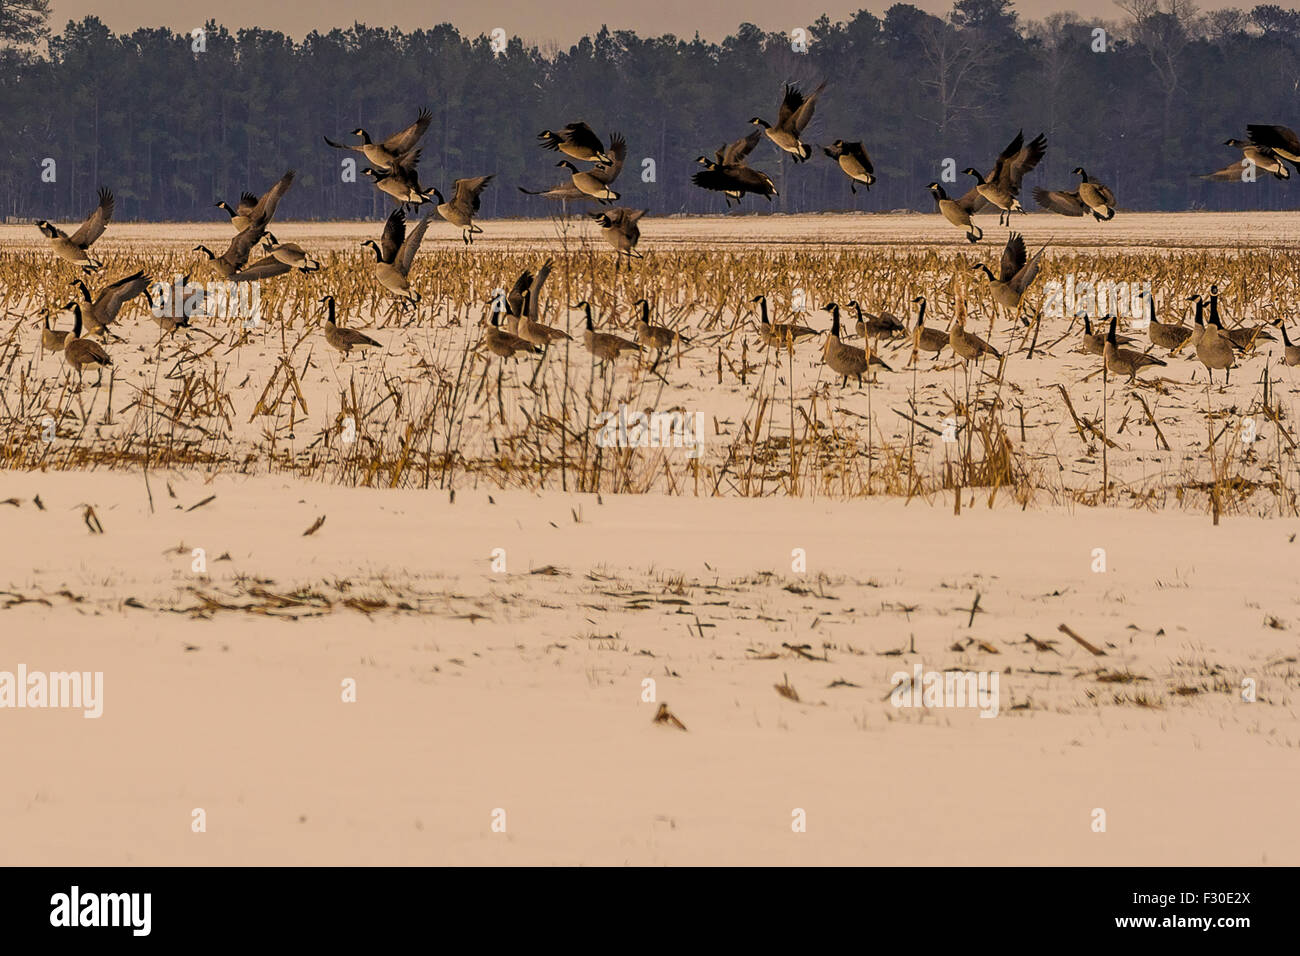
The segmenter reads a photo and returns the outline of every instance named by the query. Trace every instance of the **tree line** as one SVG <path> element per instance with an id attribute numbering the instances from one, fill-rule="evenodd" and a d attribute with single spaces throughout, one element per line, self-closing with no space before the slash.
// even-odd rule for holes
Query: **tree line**
<path id="1" fill-rule="evenodd" d="M 447 191 L 454 178 L 496 173 L 483 198 L 483 217 L 551 215 L 558 204 L 519 193 L 515 185 L 542 188 L 564 181 L 554 154 L 537 148 L 536 132 L 582 118 L 603 135 L 620 131 L 629 143 L 627 164 L 616 185 L 624 203 L 660 214 L 722 212 L 723 198 L 691 185 L 694 159 L 752 131 L 751 116 L 774 120 L 784 82 L 810 89 L 828 80 L 806 139 L 823 146 L 836 139 L 863 141 L 875 164 L 878 183 L 854 196 L 840 170 L 820 152 L 797 168 L 769 142 L 761 142 L 749 162 L 773 177 L 781 194 L 772 204 L 747 196 L 744 210 L 791 212 L 934 208 L 926 184 L 952 168 L 987 167 L 1018 130 L 1047 133 L 1049 153 L 1023 189 L 1024 206 L 1033 209 L 1029 185 L 1072 189 L 1078 164 L 1115 190 L 1122 210 L 1296 209 L 1298 182 L 1212 183 L 1195 178 L 1241 157 L 1221 143 L 1252 122 L 1300 126 L 1300 14 L 1274 5 L 1202 13 L 1188 0 L 1121 0 L 1114 22 L 1094 22 L 1069 13 L 1023 23 L 1010 0 L 958 0 L 943 18 L 902 3 L 833 23 L 824 15 L 802 33 L 770 33 L 746 22 L 720 43 L 602 29 L 564 49 L 462 34 L 450 23 L 411 31 L 362 25 L 294 38 L 261 28 L 231 31 L 211 20 L 196 35 L 145 27 L 117 35 L 92 15 L 51 33 L 47 0 L 4 0 L 0 7 L 0 216 L 71 220 L 87 214 L 101 185 L 115 190 L 118 220 L 201 220 L 218 218 L 213 202 L 265 189 L 290 167 L 299 174 L 279 213 L 282 219 L 380 218 L 393 206 L 363 175 L 344 182 L 344 154 L 326 147 L 321 136 L 350 142 L 357 126 L 380 138 L 409 124 L 422 106 L 435 116 L 422 145 L 421 180 Z M 965 191 L 973 181 L 959 173 L 948 191 Z"/>

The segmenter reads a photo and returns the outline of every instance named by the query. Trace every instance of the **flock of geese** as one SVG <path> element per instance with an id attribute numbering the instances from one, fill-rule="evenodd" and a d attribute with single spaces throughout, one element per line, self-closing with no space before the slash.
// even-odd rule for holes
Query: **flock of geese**
<path id="1" fill-rule="evenodd" d="M 421 301 L 408 276 L 434 213 L 428 213 L 409 229 L 407 215 L 430 203 L 441 219 L 459 228 L 467 247 L 482 230 L 474 221 L 492 174 L 454 180 L 449 201 L 437 188 L 419 182 L 420 141 L 432 123 L 432 112 L 422 109 L 412 124 L 376 143 L 365 128 L 354 129 L 355 145 L 323 138 L 331 148 L 360 154 L 368 164 L 361 172 L 397 203 L 378 238 L 360 244 L 375 255 L 369 267 L 376 282 L 399 301 Z M 564 156 L 555 165 L 568 171 L 568 179 L 546 189 L 520 191 L 558 201 L 590 200 L 605 207 L 589 214 L 616 255 L 616 270 L 638 257 L 639 221 L 648 211 L 612 205 L 621 197 L 613 188 L 627 158 L 627 141 L 618 133 L 611 134 L 608 148 L 590 126 L 581 121 L 538 133 L 539 147 Z M 857 301 L 849 301 L 863 348 L 843 342 L 840 304 L 826 303 L 831 324 L 823 349 L 823 363 L 846 384 L 875 370 L 892 371 L 871 345 L 902 334 L 913 344 L 912 361 L 922 352 L 938 356 L 946 348 L 965 363 L 1002 354 L 964 326 L 964 310 L 959 308 L 946 332 L 926 326 L 927 299 L 918 295 L 916 323 L 910 330 L 894 315 L 866 313 Z M 787 83 L 773 124 L 753 116 L 754 131 L 717 150 L 713 159 L 701 155 L 692 182 L 703 189 L 723 193 L 728 207 L 752 193 L 770 199 L 778 193 L 770 176 L 748 165 L 748 158 L 764 136 L 798 165 L 811 160 L 816 150 L 803 138 L 826 82 L 807 95 Z M 195 247 L 223 280 L 234 283 L 267 280 L 296 270 L 310 275 L 322 264 L 296 243 L 281 243 L 268 228 L 296 174 L 291 169 L 261 195 L 244 192 L 235 206 L 219 201 L 236 233 L 220 256 L 203 244 Z M 1044 133 L 1027 142 L 1020 130 L 985 173 L 972 165 L 963 171 L 975 184 L 959 198 L 951 198 L 939 182 L 929 183 L 939 213 L 976 244 L 985 234 L 971 217 L 989 207 L 999 210 L 999 225 L 1009 225 L 1012 213 L 1025 212 L 1019 198 L 1023 180 L 1043 159 L 1048 145 Z M 85 369 L 113 364 L 102 343 L 124 305 L 143 293 L 153 307 L 150 277 L 140 270 L 114 281 L 93 295 L 84 278 L 73 280 L 79 294 L 64 307 L 74 318 L 71 332 L 52 328 L 48 311 L 42 332 L 43 348 L 61 353 L 79 378 Z M 1194 326 L 1159 323 L 1151 298 L 1148 330 L 1151 346 L 1174 352 L 1189 347 L 1210 372 L 1223 370 L 1225 385 L 1238 355 L 1273 337 L 1264 327 L 1225 329 L 1220 316 L 1218 286 L 1211 286 L 1208 300 L 1196 295 Z M 535 274 L 525 270 L 509 292 L 494 296 L 482 345 L 499 358 L 541 352 L 570 335 L 540 321 L 540 293 L 553 264 L 549 260 Z M 650 323 L 650 302 L 639 299 L 634 340 L 596 329 L 591 303 L 582 301 L 571 308 L 584 311 L 583 342 L 597 362 L 612 362 L 625 352 L 654 351 L 656 363 L 668 348 L 690 342 L 676 330 Z M 1249 125 L 1248 140 L 1229 139 L 1226 144 L 1243 152 L 1241 160 L 1204 178 L 1229 181 L 1253 166 L 1286 180 L 1288 161 L 1300 171 L 1300 138 L 1286 126 Z M 981 262 L 971 268 L 983 274 L 997 307 L 1021 319 L 1025 295 L 1038 274 L 1046 244 L 1030 257 L 1022 234 L 1010 232 L 996 270 Z M 93 276 L 103 265 L 89 252 L 113 218 L 114 194 L 101 188 L 96 209 L 72 235 L 43 219 L 36 223 L 54 255 Z M 1072 172 L 1081 179 L 1073 190 L 1032 190 L 1039 207 L 1064 215 L 1113 220 L 1118 206 L 1114 192 L 1079 166 Z M 1085 313 L 1083 351 L 1103 356 L 1105 368 L 1134 382 L 1141 369 L 1166 363 L 1152 354 L 1124 347 L 1133 340 L 1117 334 L 1117 320 L 1096 331 Z M 854 193 L 877 182 L 873 165 L 862 142 L 837 139 L 821 151 L 837 163 Z M 759 336 L 764 346 L 789 349 L 819 333 L 806 325 L 770 321 L 766 296 L 759 295 Z M 324 295 L 326 341 L 346 357 L 352 349 L 379 346 L 373 338 L 338 324 L 334 296 Z M 165 314 L 153 314 L 164 335 L 188 326 L 191 313 Z M 1300 365 L 1300 351 L 1279 319 L 1287 366 Z M 179 284 L 188 291 L 189 274 Z"/>

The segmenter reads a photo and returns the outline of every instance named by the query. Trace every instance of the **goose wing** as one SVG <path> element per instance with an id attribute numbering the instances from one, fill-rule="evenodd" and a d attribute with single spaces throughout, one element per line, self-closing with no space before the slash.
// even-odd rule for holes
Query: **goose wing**
<path id="1" fill-rule="evenodd" d="M 969 214 L 973 214 L 978 212 L 988 205 L 988 200 L 978 192 L 978 186 L 971 188 L 969 191 L 954 201 L 960 206 Z"/>
<path id="2" fill-rule="evenodd" d="M 254 246 L 261 240 L 265 233 L 265 226 L 254 223 L 238 233 L 232 239 L 226 250 L 220 258 L 231 268 L 237 270 L 245 265 Z"/>
<path id="3" fill-rule="evenodd" d="M 393 263 L 402 247 L 406 233 L 406 218 L 402 209 L 398 208 L 391 213 L 387 220 L 379 243 L 380 247 L 381 261 L 388 263 Z"/>
<path id="4" fill-rule="evenodd" d="M 1295 131 L 1285 126 L 1261 124 L 1248 124 L 1246 128 L 1252 142 L 1258 146 L 1267 147 L 1273 150 L 1281 150 L 1293 157 L 1300 156 L 1300 138 Z"/>
<path id="5" fill-rule="evenodd" d="M 396 263 L 404 274 L 409 273 L 415 256 L 432 219 L 431 213 L 424 217 L 405 239 L 402 243 Z"/>
<path id="6" fill-rule="evenodd" d="M 292 183 L 296 174 L 296 170 L 290 169 L 258 200 L 255 207 L 246 214 L 252 221 L 264 224 L 269 223 L 276 211 L 280 200 Z"/>
<path id="7" fill-rule="evenodd" d="M 826 81 L 823 81 L 812 94 L 807 97 L 794 111 L 792 118 L 792 131 L 798 136 L 809 124 L 814 115 L 817 99 L 826 86 Z"/>
<path id="8" fill-rule="evenodd" d="M 1007 282 L 1014 278 L 1027 261 L 1027 253 L 1022 234 L 1017 233 L 1011 233 L 1001 256 L 999 271 L 999 280 Z"/>
<path id="9" fill-rule="evenodd" d="M 247 191 L 241 193 L 236 209 L 237 216 L 249 217 L 253 213 L 259 201 L 259 197 Z"/>
<path id="10" fill-rule="evenodd" d="M 96 310 L 101 312 L 105 324 L 115 320 L 123 304 L 145 291 L 149 287 L 150 278 L 141 270 L 133 274 L 122 278 L 113 283 L 102 292 L 95 303 Z"/>
<path id="11" fill-rule="evenodd" d="M 453 184 L 454 190 L 453 205 L 465 210 L 475 212 L 479 211 L 481 205 L 480 194 L 493 178 L 492 174 L 484 176 L 455 180 Z"/>
<path id="12" fill-rule="evenodd" d="M 506 304 L 509 315 L 516 316 L 521 315 L 524 293 L 531 288 L 534 277 L 531 271 L 525 270 L 516 281 L 506 297 Z"/>
<path id="13" fill-rule="evenodd" d="M 425 108 L 420 108 L 416 121 L 404 129 L 390 136 L 382 142 L 381 146 L 390 153 L 396 156 L 406 153 L 421 139 L 429 127 L 433 117 L 432 112 Z"/>
<path id="14" fill-rule="evenodd" d="M 733 142 L 717 153 L 718 161 L 724 165 L 738 164 L 742 161 L 752 152 L 764 132 L 758 127 L 753 132 L 746 136 Z"/>
<path id="15" fill-rule="evenodd" d="M 1036 167 L 1045 155 L 1046 145 L 1045 134 L 1041 133 L 1025 146 L 1022 129 L 998 157 L 993 170 L 988 177 L 988 181 L 1011 190 L 1013 194 L 1018 192 L 1024 175 Z"/>
<path id="16" fill-rule="evenodd" d="M 1041 208 L 1063 215 L 1077 217 L 1085 215 L 1089 210 L 1080 198 L 1077 191 L 1050 191 L 1036 186 L 1033 190 L 1034 199 Z"/>
<path id="17" fill-rule="evenodd" d="M 72 243 L 82 248 L 86 248 L 100 237 L 111 219 L 115 205 L 115 199 L 113 193 L 104 187 L 98 191 L 98 204 L 95 210 L 77 231 L 69 238 Z"/>
<path id="18" fill-rule="evenodd" d="M 1243 177 L 1246 169 L 1256 165 L 1245 157 L 1213 173 L 1204 175 L 1199 178 L 1206 180 L 1223 182 L 1244 181 Z"/>
<path id="19" fill-rule="evenodd" d="M 565 126 L 561 131 L 561 136 L 572 145 L 600 153 L 605 152 L 602 142 L 589 125 L 580 121 Z"/>
<path id="20" fill-rule="evenodd" d="M 613 183 L 621 172 L 626 157 L 627 145 L 623 136 L 618 133 L 611 133 L 610 147 L 607 153 L 613 161 L 611 165 L 594 167 L 590 172 L 593 177 L 603 184 L 607 186 Z"/>
<path id="21" fill-rule="evenodd" d="M 553 260 L 548 259 L 538 271 L 536 276 L 532 281 L 529 287 L 529 318 L 536 322 L 540 312 L 540 292 L 552 269 Z"/>
<path id="22" fill-rule="evenodd" d="M 292 267 L 271 256 L 267 256 L 257 261 L 250 266 L 231 276 L 231 281 L 237 282 L 258 280 L 272 277 L 289 272 Z"/>

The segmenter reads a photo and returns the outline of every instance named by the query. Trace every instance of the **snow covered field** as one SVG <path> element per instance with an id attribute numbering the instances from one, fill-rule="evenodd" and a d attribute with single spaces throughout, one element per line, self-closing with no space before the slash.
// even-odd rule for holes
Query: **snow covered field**
<path id="1" fill-rule="evenodd" d="M 355 863 L 1300 864 L 1293 805 L 1300 774 L 1300 565 L 1295 378 L 1268 341 L 1209 391 L 1200 362 L 1177 354 L 1135 388 L 1103 378 L 1066 319 L 1045 320 L 1030 359 L 1028 333 L 998 319 L 990 337 L 1009 357 L 970 374 L 924 357 L 914 375 L 902 343 L 881 352 L 895 371 L 844 389 L 822 365 L 816 341 L 781 359 L 758 350 L 748 298 L 767 291 L 781 320 L 793 288 L 807 292 L 807 324 L 826 329 L 830 298 L 899 311 L 926 293 L 943 329 L 959 294 L 981 335 L 991 322 L 979 283 L 958 289 L 943 277 L 998 258 L 1001 229 L 975 248 L 936 216 L 893 215 L 645 220 L 638 267 L 614 280 L 607 250 L 587 222 L 568 238 L 596 263 L 548 286 L 547 321 L 579 333 L 578 295 L 595 295 L 602 327 L 627 335 L 638 294 L 693 340 L 654 367 L 625 358 L 610 374 L 594 371 L 582 345 L 514 365 L 457 365 L 482 334 L 482 303 L 496 285 L 557 251 L 554 223 L 484 221 L 484 237 L 467 253 L 453 228 L 436 222 L 425 242 L 422 311 L 388 314 L 353 255 L 376 224 L 276 223 L 277 237 L 336 255 L 322 273 L 265 282 L 273 318 L 245 336 L 237 321 L 165 340 L 138 305 L 121 319 L 110 388 L 70 382 L 61 356 L 39 354 L 39 308 L 70 294 L 62 272 L 0 293 L 0 404 L 7 433 L 0 479 L 0 703 L 7 673 L 103 672 L 102 716 L 71 709 L 0 707 L 0 820 L 9 862 L 64 864 Z M 1041 215 L 1016 218 L 1032 249 L 1051 239 L 1042 283 L 1086 263 L 1136 281 L 1145 256 L 1172 259 L 1152 275 L 1163 322 L 1188 314 L 1187 295 L 1221 281 L 1232 322 L 1294 321 L 1296 215 L 1123 215 L 1103 226 Z M 528 458 L 544 418 L 591 412 L 683 409 L 707 423 L 699 461 L 680 448 L 622 449 L 595 493 L 575 493 L 577 475 Z M 226 224 L 117 225 L 102 240 L 108 276 L 192 260 L 191 247 L 230 235 Z M 941 436 L 963 406 L 1002 422 L 1017 478 L 1008 488 L 942 486 L 964 447 Z M 916 669 L 996 678 L 997 695 L 980 706 L 896 706 L 890 691 Z M 331 291 L 359 305 L 346 319 L 383 345 L 346 361 L 323 343 L 319 297 Z M 34 227 L 0 226 L 0 275 L 34 275 L 46 256 Z M 407 428 L 427 413 L 431 439 L 455 430 L 459 464 L 449 474 Z M 144 472 L 134 457 L 145 438 L 192 464 Z M 768 249 L 743 289 L 717 263 Z M 874 256 L 933 253 L 924 273 L 902 274 Z M 1246 253 L 1276 257 L 1239 275 L 1223 270 Z M 660 296 L 649 283 L 676 272 L 685 278 Z M 184 422 L 158 431 L 161 412 Z"/>

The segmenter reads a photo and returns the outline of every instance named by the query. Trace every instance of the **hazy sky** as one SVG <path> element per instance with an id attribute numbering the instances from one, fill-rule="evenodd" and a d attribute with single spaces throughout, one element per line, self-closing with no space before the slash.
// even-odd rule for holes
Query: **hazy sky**
<path id="1" fill-rule="evenodd" d="M 697 31 L 707 40 L 720 40 L 746 20 L 772 31 L 806 25 L 825 11 L 833 20 L 844 20 L 863 7 L 881 16 L 894 0 L 878 0 L 865 4 L 859 0 L 816 0 L 812 3 L 783 0 L 644 0 L 636 3 L 611 3 L 607 0 L 557 0 L 524 4 L 521 0 L 372 0 L 364 5 L 331 0 L 269 4 L 261 0 L 227 0 L 218 7 L 193 0 L 122 0 L 108 8 L 96 0 L 52 0 L 52 22 L 60 30 L 66 21 L 94 13 L 114 31 L 161 25 L 188 31 L 211 16 L 230 28 L 257 26 L 280 30 L 298 38 L 313 29 L 350 26 L 356 19 L 372 26 L 412 29 L 449 21 L 468 34 L 488 33 L 497 26 L 531 41 L 556 40 L 565 46 L 605 24 L 650 35 L 669 33 L 688 38 Z M 1120 19 L 1125 15 L 1109 0 L 1019 0 L 1015 6 L 1023 19 L 1039 19 L 1053 12 L 1072 10 L 1085 17 Z M 1249 8 L 1265 0 L 1207 0 L 1203 10 L 1231 6 Z M 919 7 L 938 14 L 951 10 L 951 0 L 909 0 Z M 1290 0 L 1271 0 L 1287 7 Z"/>

